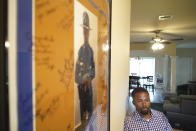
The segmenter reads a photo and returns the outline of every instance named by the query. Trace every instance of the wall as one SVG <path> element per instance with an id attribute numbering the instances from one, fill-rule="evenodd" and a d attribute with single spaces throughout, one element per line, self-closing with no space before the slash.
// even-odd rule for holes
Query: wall
<path id="1" fill-rule="evenodd" d="M 193 63 L 192 68 L 193 66 L 192 72 L 193 70 L 192 75 L 192 80 L 195 80 L 196 82 L 196 55 L 195 51 L 196 53 L 196 48 L 177 48 L 176 53 L 177 56 L 182 57 L 192 57 L 192 61 Z"/>
<path id="2" fill-rule="evenodd" d="M 176 57 L 176 84 L 177 86 L 182 84 L 189 83 L 187 82 L 192 81 L 192 58 L 190 57 Z"/>
<path id="3" fill-rule="evenodd" d="M 174 56 L 172 57 L 171 58 L 171 83 L 169 91 L 172 93 L 176 93 L 176 57 Z"/>
<path id="4" fill-rule="evenodd" d="M 113 131 L 123 131 L 124 121 L 126 110 L 126 105 L 128 93 L 128 85 L 129 65 L 129 53 L 130 29 L 130 25 L 131 5 L 131 0 L 125 0 L 121 1 L 120 0 L 116 1 L 112 1 L 112 23 L 111 54 L 111 93 L 110 100 L 111 98 L 110 109 L 110 130 Z"/>

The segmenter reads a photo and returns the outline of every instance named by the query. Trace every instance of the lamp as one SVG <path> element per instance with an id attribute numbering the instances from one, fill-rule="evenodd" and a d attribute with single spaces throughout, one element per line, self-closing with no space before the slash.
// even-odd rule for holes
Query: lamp
<path id="1" fill-rule="evenodd" d="M 159 42 L 155 42 L 152 46 L 151 48 L 154 50 L 160 50 L 164 48 L 164 45 L 163 44 Z"/>

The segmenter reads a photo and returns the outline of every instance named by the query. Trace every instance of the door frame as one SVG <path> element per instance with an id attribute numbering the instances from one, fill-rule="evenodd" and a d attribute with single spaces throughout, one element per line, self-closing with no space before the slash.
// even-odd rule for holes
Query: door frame
<path id="1" fill-rule="evenodd" d="M 8 100 L 9 102 L 8 97 L 9 99 L 8 94 L 8 75 L 7 76 L 8 72 L 7 67 L 8 67 L 7 60 L 7 50 L 5 47 L 5 42 L 7 38 L 7 0 L 1 0 L 0 3 L 0 38 L 0 124 L 1 122 L 0 127 L 1 131 L 9 131 L 9 110 L 8 105 L 9 107 Z"/>

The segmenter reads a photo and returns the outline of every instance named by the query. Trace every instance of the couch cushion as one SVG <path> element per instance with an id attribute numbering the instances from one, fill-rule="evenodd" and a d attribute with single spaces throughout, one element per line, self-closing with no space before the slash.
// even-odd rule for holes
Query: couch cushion
<path id="1" fill-rule="evenodd" d="M 181 112 L 184 114 L 196 115 L 196 95 L 180 95 L 180 102 Z"/>
<path id="2" fill-rule="evenodd" d="M 175 98 L 177 99 L 177 94 L 173 93 L 163 93 L 164 99 L 165 100 L 170 100 L 172 97 L 172 99 Z"/>
<path id="3" fill-rule="evenodd" d="M 180 105 L 178 104 L 171 103 L 170 101 L 166 100 L 165 99 L 163 107 L 164 111 L 169 112 L 173 112 L 180 113 Z"/>
<path id="4" fill-rule="evenodd" d="M 180 99 L 185 99 L 196 100 L 196 95 L 180 95 L 180 97 L 179 95 Z"/>
<path id="5" fill-rule="evenodd" d="M 184 114 L 196 115 L 196 100 L 191 100 L 183 99 L 181 103 L 181 112 Z"/>
<path id="6" fill-rule="evenodd" d="M 180 123 L 181 126 L 185 128 L 186 131 L 196 131 L 196 123 L 195 125 L 196 121 L 196 117 L 195 115 L 191 115 L 179 113 L 171 112 L 167 112 L 167 118 L 169 119 L 170 123 Z"/>

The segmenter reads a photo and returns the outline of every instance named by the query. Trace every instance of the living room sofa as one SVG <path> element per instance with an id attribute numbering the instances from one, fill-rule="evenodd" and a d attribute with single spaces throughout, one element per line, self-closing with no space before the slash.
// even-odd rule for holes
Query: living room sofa
<path id="1" fill-rule="evenodd" d="M 163 108 L 164 112 L 165 112 L 168 119 L 173 127 L 177 126 L 181 128 L 186 130 L 187 131 L 196 131 L 196 95 L 179 95 L 181 96 L 176 96 L 176 98 L 174 98 L 174 97 L 164 101 Z"/>
<path id="2" fill-rule="evenodd" d="M 178 84 L 177 89 L 176 92 L 177 90 L 177 95 L 196 95 L 196 82 L 190 82 L 192 81 L 189 82 L 185 84 L 179 85 Z"/>

